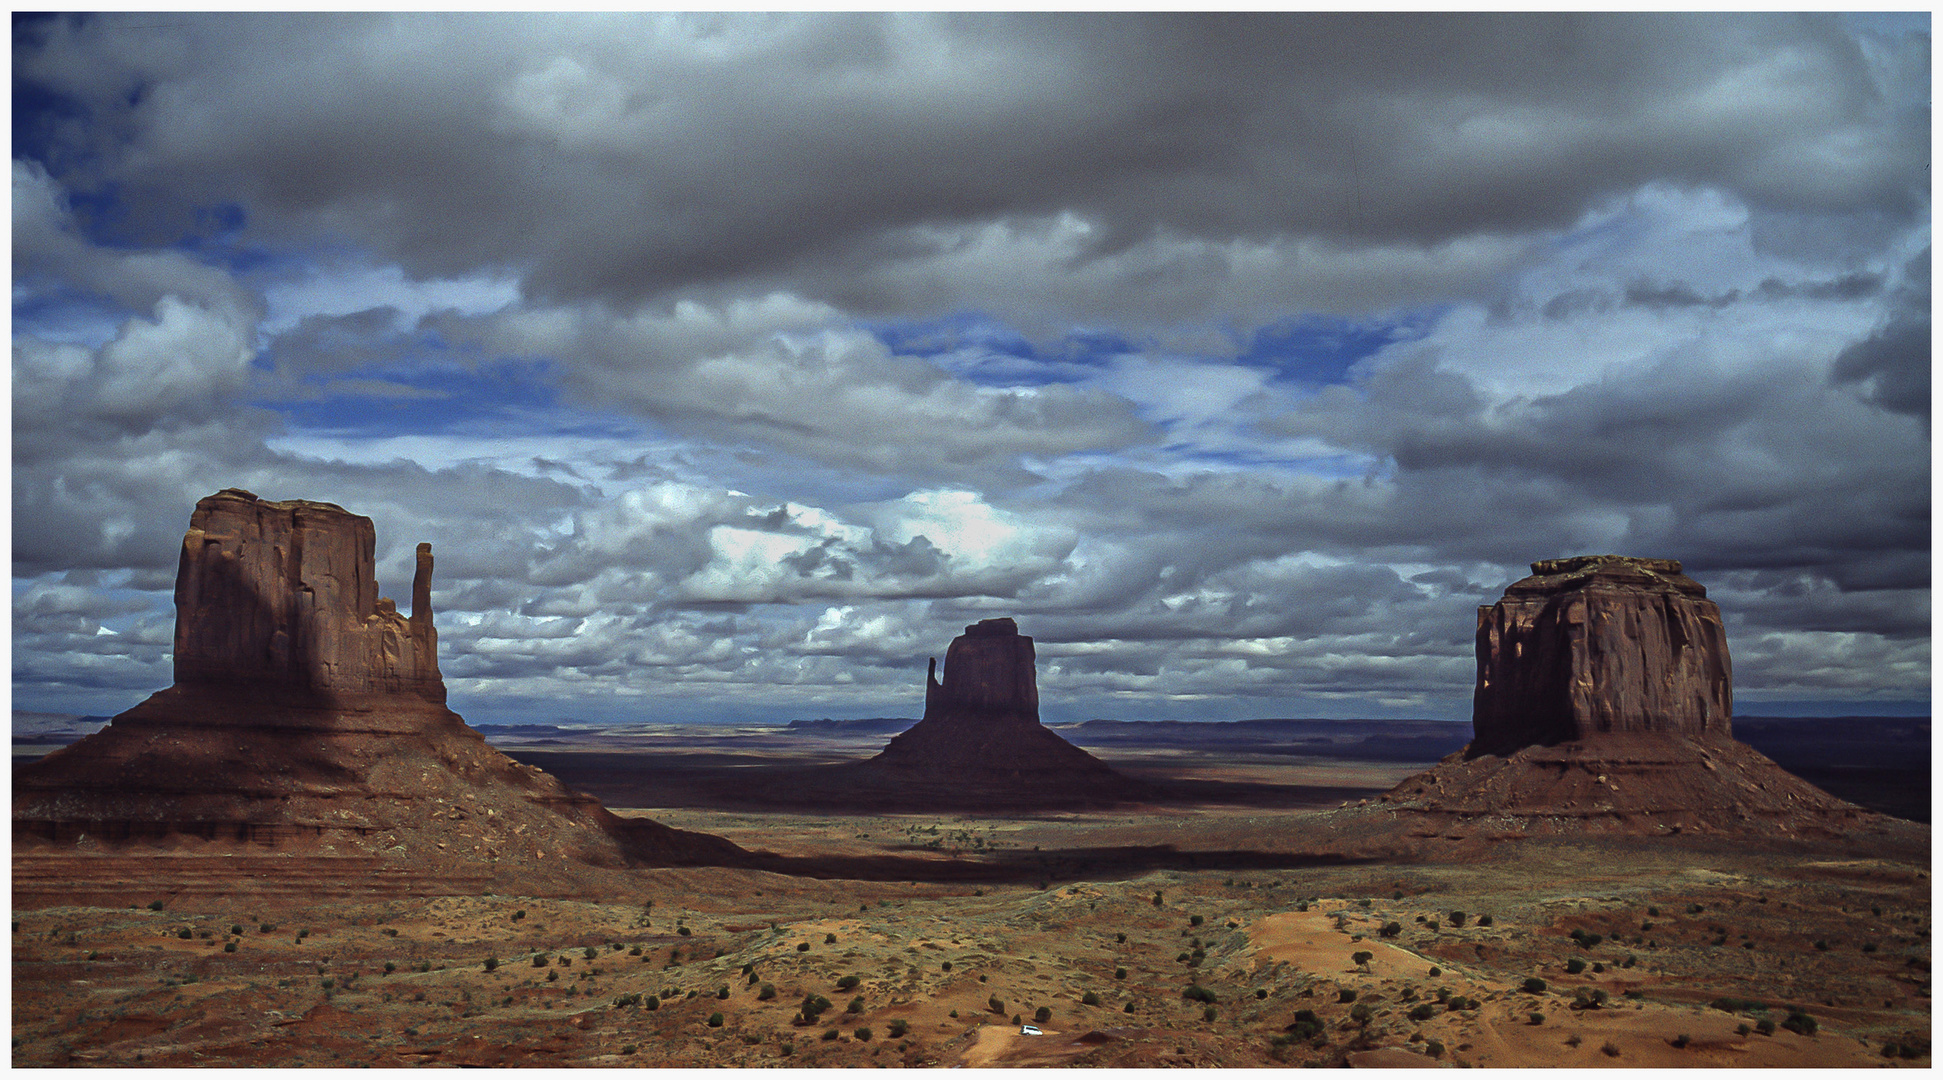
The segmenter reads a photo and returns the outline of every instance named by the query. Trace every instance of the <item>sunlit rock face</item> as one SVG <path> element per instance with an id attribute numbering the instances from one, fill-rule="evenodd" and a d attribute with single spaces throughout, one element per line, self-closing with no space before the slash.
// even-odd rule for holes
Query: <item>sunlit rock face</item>
<path id="1" fill-rule="evenodd" d="M 1523 746 L 1548 745 L 1618 734 L 1676 734 L 1708 739 L 1731 740 L 1731 667 L 1720 610 L 1674 560 L 1597 555 L 1535 562 L 1532 576 L 1511 585 L 1497 605 L 1479 609 L 1476 643 L 1478 664 L 1471 754 L 1507 754 Z"/>
<path id="2" fill-rule="evenodd" d="M 300 500 L 271 503 L 239 489 L 228 489 L 198 502 L 183 542 L 176 588 L 175 674 L 178 686 L 249 684 L 331 694 L 409 694 L 432 701 L 445 701 L 429 594 L 433 561 L 429 544 L 419 544 L 410 618 L 400 615 L 391 599 L 378 597 L 374 568 L 375 533 L 372 521 L 333 504 Z"/>

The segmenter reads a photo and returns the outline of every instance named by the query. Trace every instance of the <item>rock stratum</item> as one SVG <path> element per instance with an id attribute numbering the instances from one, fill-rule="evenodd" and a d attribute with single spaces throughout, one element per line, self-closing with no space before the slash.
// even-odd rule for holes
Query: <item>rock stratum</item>
<path id="1" fill-rule="evenodd" d="M 1588 832 L 1652 835 L 1691 834 L 1775 839 L 1843 834 L 1881 823 L 1882 817 L 1829 795 L 1731 737 L 1731 664 L 1719 609 L 1674 560 L 1599 555 L 1541 561 L 1496 604 L 1479 610 L 1472 743 L 1431 770 L 1409 778 L 1371 805 L 1425 836 L 1584 834 Z"/>
<path id="2" fill-rule="evenodd" d="M 916 725 L 894 737 L 878 755 L 847 768 L 856 783 L 869 792 L 897 791 L 907 798 L 943 808 L 985 809 L 1108 803 L 1139 797 L 1145 788 L 1040 724 L 1033 639 L 1019 634 L 1015 620 L 1000 617 L 970 625 L 947 649 L 942 682 L 934 657 L 927 678 L 924 716 Z"/>
<path id="3" fill-rule="evenodd" d="M 574 891 L 591 870 L 740 861 L 747 854 L 726 840 L 615 815 L 542 771 L 507 759 L 446 706 L 430 600 L 431 546 L 419 544 L 410 617 L 376 593 L 373 522 L 329 502 L 271 502 L 232 488 L 200 501 L 185 535 L 176 588 L 175 684 L 116 717 L 104 729 L 15 772 L 13 796 L 15 854 L 15 892 L 74 887 L 60 877 L 86 871 L 85 860 L 45 858 L 51 854 L 244 855 L 260 889 L 429 892 L 518 891 L 538 895 Z M 201 881 L 197 861 L 172 857 L 112 870 L 123 876 L 166 870 Z"/>

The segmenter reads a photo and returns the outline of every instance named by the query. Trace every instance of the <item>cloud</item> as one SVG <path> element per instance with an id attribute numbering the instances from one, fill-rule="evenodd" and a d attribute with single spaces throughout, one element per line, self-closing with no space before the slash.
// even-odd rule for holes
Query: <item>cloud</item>
<path id="1" fill-rule="evenodd" d="M 37 701 L 101 700 L 166 683 L 170 580 L 189 507 L 220 487 L 334 501 L 377 520 L 379 578 L 401 592 L 417 540 L 434 542 L 445 668 L 462 709 L 778 717 L 921 708 L 922 663 L 974 619 L 1010 614 L 1039 641 L 1048 715 L 1465 714 L 1472 614 L 1538 558 L 1600 550 L 1679 557 L 1723 602 L 1747 693 L 1852 700 L 1926 694 L 1929 540 L 1928 25 L 1810 15 L 990 14 L 838 15 L 59 15 L 16 26 L 14 517 L 16 685 Z"/>

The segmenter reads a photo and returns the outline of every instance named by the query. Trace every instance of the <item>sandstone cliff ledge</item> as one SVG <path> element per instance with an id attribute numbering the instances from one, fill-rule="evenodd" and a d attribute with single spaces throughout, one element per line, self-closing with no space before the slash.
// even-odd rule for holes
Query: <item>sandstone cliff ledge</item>
<path id="1" fill-rule="evenodd" d="M 375 592 L 373 522 L 326 502 L 268 502 L 233 488 L 201 500 L 185 537 L 177 584 L 176 683 L 114 718 L 105 729 L 16 772 L 13 801 L 15 850 L 44 854 L 288 854 L 302 862 L 304 890 L 458 892 L 492 889 L 538 894 L 575 891 L 592 868 L 739 862 L 747 853 L 718 837 L 679 832 L 645 819 L 622 819 L 543 772 L 500 755 L 446 706 L 431 615 L 431 546 L 419 544 L 410 617 Z M 16 859 L 15 890 L 59 890 L 63 873 L 87 874 L 86 859 L 33 861 L 41 882 L 24 881 Z M 148 859 L 149 866 L 204 880 L 189 861 Z M 254 886 L 276 889 L 278 874 Z"/>

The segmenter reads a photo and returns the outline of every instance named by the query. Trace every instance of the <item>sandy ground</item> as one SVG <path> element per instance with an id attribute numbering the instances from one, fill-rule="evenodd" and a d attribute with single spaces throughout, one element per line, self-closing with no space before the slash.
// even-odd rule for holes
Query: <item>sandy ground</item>
<path id="1" fill-rule="evenodd" d="M 844 816 L 645 810 L 660 820 L 785 854 L 900 859 L 908 878 L 864 881 L 709 868 L 636 871 L 611 893 L 579 899 L 502 896 L 377 896 L 324 901 L 260 886 L 276 875 L 274 858 L 252 862 L 253 884 L 157 894 L 131 872 L 116 903 L 13 911 L 13 1065 L 150 1065 L 1111 1066 L 1458 1065 L 1481 1066 L 1928 1066 L 1930 867 L 1830 848 L 1650 843 L 1505 843 L 1472 863 L 1315 865 L 1283 854 L 1301 851 L 1305 814 L 1218 807 L 994 819 L 941 815 Z M 990 882 L 955 881 L 931 871 L 950 862 L 1002 868 Z M 1781 1028 L 1793 1007 L 1817 1021 L 1812 1036 Z M 811 1020 L 799 1010 L 815 996 L 831 1005 Z M 1914 1047 L 1918 1057 L 1882 1056 L 1885 1045 Z M 1043 1008 L 1042 1036 L 1018 1033 Z"/>

